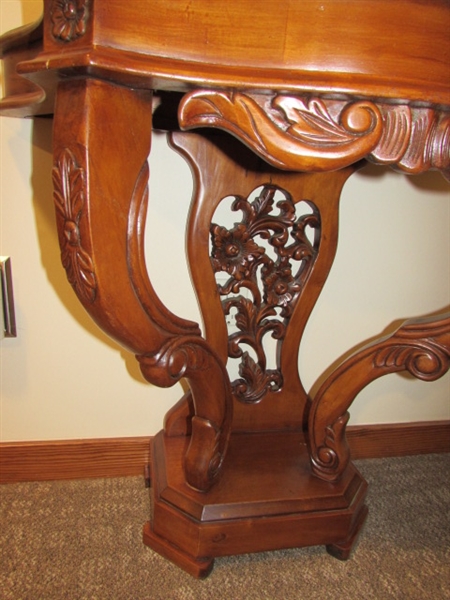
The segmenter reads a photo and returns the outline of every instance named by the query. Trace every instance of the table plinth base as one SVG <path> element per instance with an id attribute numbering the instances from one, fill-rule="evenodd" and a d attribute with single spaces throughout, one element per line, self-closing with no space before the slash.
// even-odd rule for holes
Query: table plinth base
<path id="1" fill-rule="evenodd" d="M 331 483 L 320 480 L 312 474 L 307 448 L 300 433 L 290 432 L 234 434 L 231 439 L 229 451 L 220 481 L 207 493 L 196 492 L 185 483 L 180 466 L 189 437 L 167 437 L 162 432 L 155 437 L 152 447 L 152 520 L 144 526 L 144 543 L 195 577 L 205 577 L 212 570 L 214 557 L 325 544 L 329 553 L 343 561 L 348 558 L 367 515 L 365 502 L 367 484 L 353 464 L 349 465 L 339 482 Z"/>

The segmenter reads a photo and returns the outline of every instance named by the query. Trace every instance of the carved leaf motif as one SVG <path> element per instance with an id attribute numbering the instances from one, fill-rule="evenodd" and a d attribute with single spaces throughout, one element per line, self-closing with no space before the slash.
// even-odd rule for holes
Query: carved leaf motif
<path id="1" fill-rule="evenodd" d="M 281 109 L 285 114 L 291 126 L 286 130 L 299 139 L 314 144 L 335 144 L 346 143 L 352 140 L 355 134 L 334 120 L 327 108 L 326 104 L 322 101 L 318 99 L 313 99 L 308 102 L 299 98 L 284 96 L 278 96 L 273 100 L 273 105 Z"/>
<path id="2" fill-rule="evenodd" d="M 329 111 L 327 103 L 319 99 L 310 100 L 284 95 L 275 96 L 272 101 L 266 97 L 235 92 L 197 91 L 186 95 L 181 102 L 179 113 L 179 123 L 184 130 L 199 127 L 217 127 L 230 132 L 250 147 L 269 163 L 279 168 L 300 171 L 321 171 L 342 168 L 364 158 L 376 147 L 381 135 L 383 126 L 380 111 L 376 105 L 368 101 L 341 103 L 336 115 Z"/>
<path id="3" fill-rule="evenodd" d="M 248 352 L 244 352 L 242 361 L 239 370 L 241 378 L 235 381 L 232 385 L 233 392 L 238 399 L 246 403 L 257 403 L 263 398 L 269 388 L 274 391 L 281 388 L 282 380 L 281 374 L 277 371 L 264 371 L 252 358 Z"/>
<path id="4" fill-rule="evenodd" d="M 374 159 L 383 164 L 400 161 L 407 149 L 409 143 L 411 131 L 411 110 L 409 106 L 400 105 L 398 106 L 390 106 L 388 111 L 383 111 L 383 120 L 384 124 L 383 133 L 379 143 L 371 155 Z"/>
<path id="5" fill-rule="evenodd" d="M 327 377 L 313 399 L 308 418 L 309 441 L 311 458 L 315 474 L 322 479 L 328 481 L 338 481 L 344 472 L 349 459 L 349 451 L 345 439 L 345 425 L 349 407 L 359 392 L 371 382 L 380 377 L 391 373 L 407 370 L 414 376 L 425 381 L 433 381 L 444 375 L 450 367 L 450 312 L 437 318 L 431 317 L 406 321 L 395 332 L 388 336 L 381 336 L 347 358 Z"/>
<path id="6" fill-rule="evenodd" d="M 238 311 L 235 318 L 236 322 L 236 327 L 243 332 L 250 331 L 254 332 L 256 328 L 257 324 L 257 311 L 255 306 L 251 300 L 242 297 L 238 304 Z"/>
<path id="7" fill-rule="evenodd" d="M 300 171 L 321 171 L 339 169 L 366 158 L 378 163 L 394 165 L 398 168 L 409 173 L 420 173 L 430 169 L 440 169 L 446 178 L 450 180 L 450 114 L 447 109 L 412 106 L 406 103 L 385 104 L 366 101 L 336 100 L 285 95 L 271 96 L 245 94 L 236 92 L 194 91 L 184 97 L 180 106 L 179 120 L 183 130 L 198 127 L 216 127 L 230 132 L 251 148 L 269 163 L 279 168 Z"/>
<path id="8" fill-rule="evenodd" d="M 96 299 L 97 285 L 93 262 L 89 254 L 82 246 L 82 237 L 80 231 L 80 224 L 84 215 L 83 211 L 85 202 L 85 173 L 83 168 L 79 167 L 74 156 L 70 150 L 66 149 L 61 152 L 52 172 L 54 191 L 54 199 L 57 216 L 61 224 L 60 232 L 61 259 L 69 281 L 80 298 L 91 303 Z"/>
<path id="9" fill-rule="evenodd" d="M 258 197 L 250 204 L 247 202 L 241 202 L 237 199 L 233 208 L 236 210 L 241 208 L 246 214 L 246 220 L 249 220 L 251 217 L 256 218 L 256 216 L 262 217 L 264 215 L 269 215 L 273 207 L 275 195 L 275 189 L 269 187 L 264 189 Z M 291 215 L 294 211 L 292 203 L 283 203 L 292 208 Z"/>
<path id="10" fill-rule="evenodd" d="M 450 360 L 450 353 L 448 348 L 435 342 L 430 341 L 419 343 L 400 344 L 390 345 L 380 349 L 374 357 L 374 366 L 383 369 L 407 370 L 416 378 L 427 381 L 432 381 L 439 378 L 448 368 Z"/>
<path id="11" fill-rule="evenodd" d="M 158 352 L 152 355 L 142 355 L 138 357 L 142 371 L 147 380 L 161 387 L 169 387 L 173 385 L 188 373 L 204 371 L 209 367 L 209 356 L 201 342 L 201 338 L 184 338 L 180 336 L 168 339 Z"/>
<path id="12" fill-rule="evenodd" d="M 324 444 L 317 449 L 317 453 L 312 454 L 313 467 L 315 472 L 325 479 L 333 480 L 335 477 L 335 472 L 339 467 L 342 468 L 348 461 L 350 455 L 348 446 L 345 435 L 346 427 L 350 417 L 350 413 L 346 412 L 325 429 L 325 435 Z"/>
<path id="13" fill-rule="evenodd" d="M 231 390 L 228 377 L 223 363 L 204 339 L 199 336 L 186 336 L 176 335 L 168 338 L 156 352 L 137 356 L 144 377 L 150 382 L 162 387 L 170 387 L 184 377 L 188 380 L 192 393 L 195 413 L 191 422 L 191 433 L 189 446 L 185 456 L 185 472 L 187 482 L 196 489 L 206 491 L 210 488 L 219 473 L 228 443 L 232 414 Z"/>

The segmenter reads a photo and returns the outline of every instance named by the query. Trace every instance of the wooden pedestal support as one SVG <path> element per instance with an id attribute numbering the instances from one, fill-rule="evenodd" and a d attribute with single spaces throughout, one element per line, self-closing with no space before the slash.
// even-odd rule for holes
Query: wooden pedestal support
<path id="1" fill-rule="evenodd" d="M 350 465 L 338 484 L 329 484 L 312 475 L 308 448 L 299 433 L 270 433 L 236 434 L 232 436 L 221 480 L 210 492 L 200 493 L 188 487 L 179 468 L 188 440 L 184 437 L 167 437 L 161 431 L 154 439 L 152 451 L 152 493 L 153 511 L 152 520 L 144 526 L 144 542 L 153 549 L 182 568 L 195 577 L 206 577 L 212 568 L 215 557 L 312 545 L 326 545 L 329 553 L 343 561 L 348 558 L 367 514 L 365 502 L 367 484 L 355 467 Z"/>

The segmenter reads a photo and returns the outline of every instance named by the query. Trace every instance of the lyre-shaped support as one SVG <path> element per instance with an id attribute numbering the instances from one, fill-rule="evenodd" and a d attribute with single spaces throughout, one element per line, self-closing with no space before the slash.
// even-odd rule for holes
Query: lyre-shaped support
<path id="1" fill-rule="evenodd" d="M 299 377 L 297 357 L 305 326 L 330 270 L 337 248 L 338 212 L 340 192 L 347 179 L 359 166 L 352 166 L 333 173 L 307 173 L 281 172 L 269 166 L 232 137 L 220 133 L 202 134 L 176 132 L 171 135 L 171 145 L 186 158 L 193 171 L 195 187 L 187 228 L 187 250 L 192 279 L 202 313 L 206 339 L 225 364 L 230 357 L 240 360 L 240 378 L 232 382 L 234 403 L 232 431 L 301 430 L 306 429 L 305 414 L 307 396 Z M 215 223 L 215 211 L 225 198 L 233 198 L 232 227 Z M 277 339 L 276 369 L 267 367 L 264 351 L 264 336 Z M 229 332 L 224 318 L 231 309 L 235 311 L 236 325 L 234 333 Z M 171 414 L 170 424 L 177 432 L 180 426 L 175 415 Z M 181 420 L 186 418 L 188 410 L 181 405 L 177 408 Z M 220 285 L 214 274 L 223 274 L 226 282 Z M 251 348 L 254 358 L 241 348 Z M 257 197 L 251 202 L 252 193 L 259 190 Z"/>

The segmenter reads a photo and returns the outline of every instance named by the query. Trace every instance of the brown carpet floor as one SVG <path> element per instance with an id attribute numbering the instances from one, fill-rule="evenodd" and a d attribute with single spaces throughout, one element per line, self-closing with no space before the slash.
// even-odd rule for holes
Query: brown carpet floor
<path id="1" fill-rule="evenodd" d="M 142 544 L 142 526 L 149 516 L 149 501 L 143 478 L 97 479 L 76 481 L 13 484 L 0 486 L 1 530 L 0 599 L 5 600 L 88 600 L 367 600 L 433 600 L 450 599 L 450 454 L 358 461 L 357 465 L 370 484 L 368 504 L 371 511 L 356 550 L 349 561 L 341 562 L 331 558 L 322 547 L 290 550 L 216 559 L 214 570 L 208 579 L 199 582 L 153 552 Z"/>

